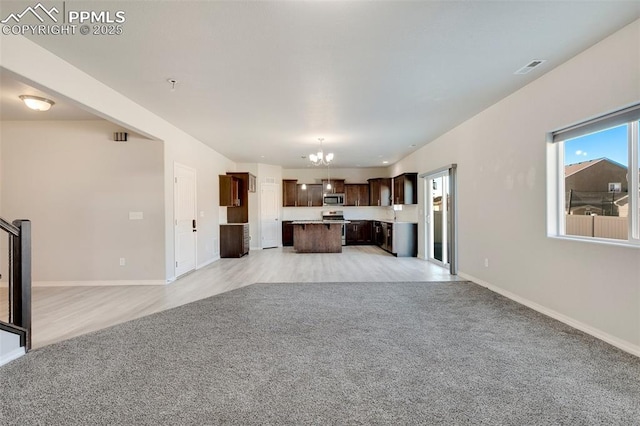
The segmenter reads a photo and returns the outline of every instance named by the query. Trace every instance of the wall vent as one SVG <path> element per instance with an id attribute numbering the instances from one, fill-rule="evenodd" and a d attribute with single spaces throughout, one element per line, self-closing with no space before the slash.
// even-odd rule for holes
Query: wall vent
<path id="1" fill-rule="evenodd" d="M 515 72 L 514 74 L 519 75 L 527 74 L 528 73 L 539 66 L 545 62 L 547 61 L 545 60 L 533 60 L 526 65 Z"/>
<path id="2" fill-rule="evenodd" d="M 123 142 L 127 141 L 128 137 L 128 133 L 126 132 L 114 132 L 113 137 L 115 142 Z"/>
<path id="3" fill-rule="evenodd" d="M 273 177 L 265 177 L 263 183 L 270 183 L 274 184 L 277 183 L 275 178 Z"/>

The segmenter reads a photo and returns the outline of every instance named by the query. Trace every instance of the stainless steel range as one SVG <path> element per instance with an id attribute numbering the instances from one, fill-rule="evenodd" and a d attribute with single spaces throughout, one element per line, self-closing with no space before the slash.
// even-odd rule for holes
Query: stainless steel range
<path id="1" fill-rule="evenodd" d="M 343 210 L 332 210 L 330 211 L 322 211 L 322 220 L 338 220 L 343 221 L 344 219 Z M 342 245 L 345 246 L 346 244 L 346 224 L 342 224 Z"/>

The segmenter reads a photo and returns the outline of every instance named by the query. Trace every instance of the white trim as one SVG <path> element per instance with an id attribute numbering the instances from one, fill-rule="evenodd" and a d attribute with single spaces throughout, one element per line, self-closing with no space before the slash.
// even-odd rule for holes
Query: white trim
<path id="1" fill-rule="evenodd" d="M 25 348 L 23 347 L 19 347 L 6 354 L 2 355 L 0 355 L 0 366 L 4 365 L 8 363 L 25 355 L 26 353 Z"/>
<path id="2" fill-rule="evenodd" d="M 97 286 L 162 286 L 166 285 L 165 280 L 95 280 L 91 281 L 32 281 L 32 287 L 75 287 L 88 286 L 92 287 Z"/>
<path id="3" fill-rule="evenodd" d="M 636 243 L 632 240 L 619 240 L 609 239 L 594 237 L 584 237 L 572 235 L 549 235 L 548 238 L 562 240 L 579 242 L 584 243 L 584 242 L 594 244 L 602 244 L 610 246 L 614 246 L 630 248 L 640 248 L 640 244 Z"/>
<path id="4" fill-rule="evenodd" d="M 196 268 L 198 270 L 207 266 L 219 260 L 221 256 L 217 255 L 212 258 L 208 260 L 197 265 Z"/>
<path id="5" fill-rule="evenodd" d="M 490 290 L 518 303 L 528 307 L 536 311 L 586 333 L 635 356 L 640 357 L 640 346 L 631 343 L 614 336 L 601 330 L 586 324 L 553 310 L 503 289 L 487 282 L 462 272 L 458 272 L 458 276 Z"/>

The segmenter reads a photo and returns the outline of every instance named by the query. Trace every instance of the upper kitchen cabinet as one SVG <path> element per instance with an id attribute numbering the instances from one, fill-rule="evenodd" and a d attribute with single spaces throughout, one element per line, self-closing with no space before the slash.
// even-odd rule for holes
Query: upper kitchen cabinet
<path id="1" fill-rule="evenodd" d="M 340 194 L 345 193 L 345 179 L 333 179 L 329 180 L 323 178 L 322 183 L 323 192 L 326 193 L 333 194 L 335 193 Z M 331 189 L 327 190 L 326 188 L 329 181 L 331 184 Z"/>
<path id="2" fill-rule="evenodd" d="M 345 202 L 345 206 L 369 206 L 369 184 L 344 184 Z"/>
<path id="3" fill-rule="evenodd" d="M 236 207 L 240 205 L 240 201 L 239 190 L 240 183 L 238 179 L 232 176 L 226 175 L 219 175 L 219 205 L 222 207 Z"/>
<path id="4" fill-rule="evenodd" d="M 308 184 L 304 185 L 304 190 L 302 184 L 297 184 L 297 199 L 296 206 L 301 207 L 308 207 L 323 206 L 323 186 L 320 184 Z"/>
<path id="5" fill-rule="evenodd" d="M 283 195 L 283 207 L 293 207 L 297 206 L 297 180 L 286 179 L 282 181 Z"/>
<path id="6" fill-rule="evenodd" d="M 417 173 L 405 173 L 393 178 L 394 187 L 393 204 L 417 204 Z"/>
<path id="7" fill-rule="evenodd" d="M 253 182 L 253 188 L 255 192 L 255 176 L 249 173 L 241 172 L 243 173 L 228 172 L 227 175 L 237 180 L 238 184 L 238 195 L 239 203 L 235 206 L 228 206 L 227 213 L 227 219 L 228 223 L 249 223 L 248 212 L 248 195 L 252 180 Z"/>
<path id="8" fill-rule="evenodd" d="M 372 206 L 391 206 L 391 178 L 376 178 L 374 179 L 369 179 L 369 194 L 370 192 L 369 205 Z"/>
<path id="9" fill-rule="evenodd" d="M 323 186 L 320 184 L 308 184 L 307 187 L 309 206 L 314 207 L 323 206 Z"/>

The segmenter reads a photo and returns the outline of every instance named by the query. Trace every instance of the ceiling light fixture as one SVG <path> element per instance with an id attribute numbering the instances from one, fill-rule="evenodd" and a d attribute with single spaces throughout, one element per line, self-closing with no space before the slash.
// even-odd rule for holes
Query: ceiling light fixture
<path id="1" fill-rule="evenodd" d="M 329 153 L 324 156 L 323 148 L 323 144 L 324 138 L 317 138 L 320 142 L 320 150 L 315 154 L 309 154 L 309 158 L 313 165 L 317 166 L 322 165 L 328 165 L 332 161 L 334 157 L 334 153 Z"/>
<path id="2" fill-rule="evenodd" d="M 55 103 L 54 101 L 44 98 L 36 96 L 26 95 L 20 95 L 19 97 L 25 104 L 29 108 L 33 110 L 40 111 L 46 111 L 50 109 Z"/>

